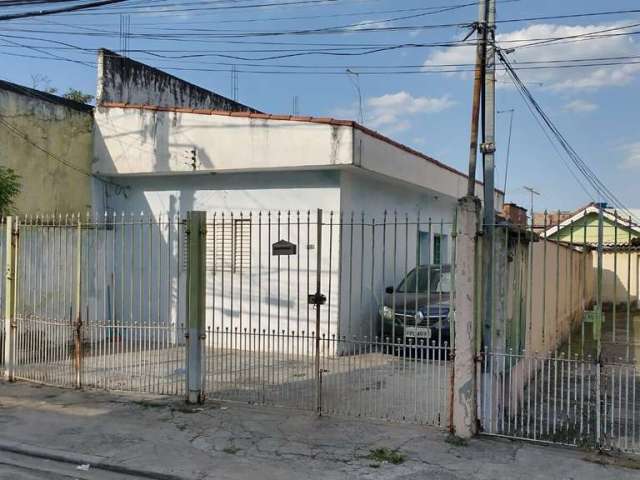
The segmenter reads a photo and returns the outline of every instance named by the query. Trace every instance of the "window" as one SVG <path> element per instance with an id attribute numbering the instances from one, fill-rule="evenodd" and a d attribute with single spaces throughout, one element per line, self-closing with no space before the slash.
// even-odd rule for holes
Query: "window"
<path id="1" fill-rule="evenodd" d="M 208 236 L 209 240 L 207 248 L 212 260 L 211 265 L 211 269 L 217 272 L 239 272 L 248 271 L 251 260 L 251 247 L 250 243 L 251 233 L 251 223 L 250 219 L 235 219 L 231 221 L 217 222 L 210 224 L 208 229 L 211 233 Z"/>
<path id="2" fill-rule="evenodd" d="M 418 231 L 418 245 L 419 265 L 428 265 L 430 262 L 430 232 L 426 231 Z"/>
<path id="3" fill-rule="evenodd" d="M 442 235 L 436 234 L 433 242 L 434 246 L 433 263 L 437 265 L 448 263 L 447 239 L 446 235 Z"/>

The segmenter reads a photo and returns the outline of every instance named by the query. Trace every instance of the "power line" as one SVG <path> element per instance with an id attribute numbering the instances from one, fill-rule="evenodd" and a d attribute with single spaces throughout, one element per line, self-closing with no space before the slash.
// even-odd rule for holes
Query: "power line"
<path id="1" fill-rule="evenodd" d="M 631 216 L 632 214 L 619 198 L 606 186 L 590 168 L 570 144 L 533 96 L 527 87 L 522 82 L 517 73 L 505 56 L 501 50 L 497 50 L 498 56 L 505 67 L 514 84 L 522 95 L 528 107 L 531 106 L 536 115 L 549 130 L 560 146 L 579 172 L 583 175 L 594 191 L 598 193 L 601 198 L 609 201 L 615 206 L 621 209 Z"/>
<path id="2" fill-rule="evenodd" d="M 64 7 L 54 9 L 24 12 L 4 15 L 0 15 L 0 21 L 14 20 L 15 19 L 26 18 L 71 12 L 95 8 L 102 6 L 125 2 L 126 0 L 102 0 L 83 4 Z"/>

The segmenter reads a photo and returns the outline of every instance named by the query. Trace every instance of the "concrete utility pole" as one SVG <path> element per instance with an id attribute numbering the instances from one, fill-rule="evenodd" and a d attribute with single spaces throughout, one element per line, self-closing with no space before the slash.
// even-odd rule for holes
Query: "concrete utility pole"
<path id="1" fill-rule="evenodd" d="M 495 0 L 486 0 L 487 4 L 485 9 L 486 47 L 483 105 L 482 117 L 483 121 L 482 141 L 480 148 L 483 158 L 484 205 L 483 216 L 483 311 L 482 319 L 483 327 L 483 345 L 485 349 L 491 350 L 493 332 L 494 276 L 494 251 L 495 211 L 494 195 L 495 189 L 495 60 L 495 25 L 496 7 Z"/>
<path id="2" fill-rule="evenodd" d="M 473 91 L 472 110 L 470 136 L 470 142 L 467 196 L 475 196 L 476 171 L 478 142 L 478 131 L 480 104 L 484 81 L 486 54 L 486 47 L 487 33 L 485 20 L 487 15 L 487 9 L 488 5 L 485 0 L 479 0 L 479 20 L 475 28 L 476 32 L 476 61 Z"/>

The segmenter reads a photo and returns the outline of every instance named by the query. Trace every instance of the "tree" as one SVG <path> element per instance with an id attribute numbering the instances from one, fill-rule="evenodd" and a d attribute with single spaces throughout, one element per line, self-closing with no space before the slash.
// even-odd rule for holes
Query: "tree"
<path id="1" fill-rule="evenodd" d="M 47 93 L 53 94 L 57 93 L 57 88 L 51 86 L 51 81 L 48 76 L 41 74 L 32 74 L 31 77 L 32 84 L 32 88 L 35 89 L 40 90 Z"/>
<path id="2" fill-rule="evenodd" d="M 89 104 L 95 99 L 94 95 L 86 94 L 79 90 L 71 88 L 69 88 L 66 93 L 63 94 L 63 98 L 81 103 Z"/>
<path id="3" fill-rule="evenodd" d="M 20 176 L 16 174 L 14 170 L 10 168 L 0 166 L 0 216 L 8 215 L 14 212 L 14 204 L 15 198 L 21 190 L 20 180 Z"/>

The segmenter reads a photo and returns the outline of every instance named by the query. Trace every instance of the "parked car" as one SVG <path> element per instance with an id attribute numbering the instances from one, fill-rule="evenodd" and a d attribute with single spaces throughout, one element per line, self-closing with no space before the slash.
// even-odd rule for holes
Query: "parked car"
<path id="1" fill-rule="evenodd" d="M 380 310 L 383 340 L 396 344 L 407 345 L 433 345 L 442 346 L 446 343 L 450 344 L 450 325 L 451 269 L 451 265 L 429 265 L 416 267 L 405 276 L 396 287 L 390 286 L 386 288 L 384 302 Z"/>

